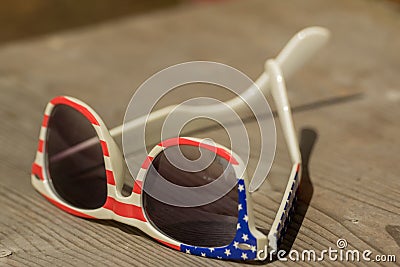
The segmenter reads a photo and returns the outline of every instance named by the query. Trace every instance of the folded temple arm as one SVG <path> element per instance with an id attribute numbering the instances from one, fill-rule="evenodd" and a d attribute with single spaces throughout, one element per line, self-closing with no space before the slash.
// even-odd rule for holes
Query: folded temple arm
<path id="1" fill-rule="evenodd" d="M 276 251 L 278 247 L 278 241 L 282 236 L 286 229 L 286 225 L 290 218 L 292 207 L 295 200 L 297 190 L 301 177 L 301 156 L 295 130 L 293 123 L 291 110 L 287 96 L 285 83 L 281 69 L 275 60 L 270 60 L 266 62 L 266 70 L 270 77 L 271 92 L 276 106 L 280 122 L 289 152 L 292 164 L 292 167 L 289 179 L 279 208 L 268 236 L 269 246 Z"/>
<path id="2" fill-rule="evenodd" d="M 287 79 L 310 59 L 328 40 L 329 34 L 327 29 L 320 27 L 309 27 L 299 32 L 294 36 L 290 40 L 275 59 L 276 64 L 280 67 L 285 79 Z M 125 123 L 110 130 L 112 136 L 120 136 L 124 130 L 125 134 L 130 131 L 142 130 L 145 124 L 151 129 L 158 129 L 168 115 L 176 106 L 172 105 L 156 111 L 150 114 L 149 117 L 145 116 L 140 117 Z M 253 92 L 260 89 L 264 95 L 268 95 L 270 87 L 269 81 L 270 79 L 268 72 L 264 71 L 255 82 L 253 85 L 248 88 L 241 94 L 225 102 L 226 105 L 236 111 L 243 110 L 247 103 L 250 107 L 254 102 L 258 101 L 258 95 Z M 211 113 L 222 112 L 219 104 L 209 105 L 202 111 Z M 198 127 L 200 129 L 208 126 L 203 124 L 193 124 L 193 128 L 187 128 L 182 130 L 193 131 Z M 190 109 L 184 111 L 190 113 Z M 150 144 L 153 141 L 150 137 Z M 198 115 L 197 111 L 193 114 Z M 182 135 L 186 134 L 183 131 Z"/>
<path id="3" fill-rule="evenodd" d="M 291 75 L 311 58 L 319 48 L 325 44 L 328 38 L 329 34 L 326 29 L 319 27 L 310 27 L 299 32 L 289 41 L 276 58 L 274 62 L 280 68 L 281 76 L 287 78 Z M 172 105 L 153 112 L 148 116 L 142 116 L 127 122 L 123 125 L 120 125 L 110 130 L 111 136 L 116 137 L 121 135 L 123 131 L 126 133 L 133 131 L 143 130 L 145 124 L 150 129 L 159 129 L 167 116 L 176 106 Z M 232 99 L 225 102 L 226 105 L 230 107 L 235 111 L 246 110 L 246 103 L 251 106 L 254 102 L 258 101 L 255 90 L 261 90 L 264 95 L 267 95 L 271 86 L 271 75 L 268 71 L 264 71 L 251 87 L 245 90 L 242 94 L 237 96 Z M 97 138 L 92 138 L 82 143 L 72 147 L 54 156 L 51 160 L 57 161 L 70 155 L 93 145 L 97 143 Z M 202 120 L 203 124 L 192 124 L 191 127 L 184 127 L 182 135 L 186 132 L 207 127 L 207 123 L 213 123 L 207 120 Z M 155 131 L 149 131 L 150 136 L 145 138 L 151 145 L 159 142 L 159 135 L 155 134 Z M 227 109 L 220 109 L 218 105 L 209 105 L 203 109 L 206 112 L 222 112 Z M 289 138 L 290 142 L 296 141 Z M 190 112 L 189 108 L 184 112 Z M 296 152 L 290 153 L 296 156 Z M 196 111 L 194 115 L 199 113 Z M 225 116 L 229 120 L 229 116 Z M 131 150 L 134 152 L 135 148 Z"/>

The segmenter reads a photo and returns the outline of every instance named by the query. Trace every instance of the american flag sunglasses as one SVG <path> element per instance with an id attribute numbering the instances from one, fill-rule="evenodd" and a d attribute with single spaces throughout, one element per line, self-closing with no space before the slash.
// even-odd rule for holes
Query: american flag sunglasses
<path id="1" fill-rule="evenodd" d="M 55 97 L 46 106 L 40 132 L 38 147 L 31 174 L 31 180 L 33 187 L 50 202 L 59 208 L 76 216 L 92 219 L 111 219 L 137 228 L 164 245 L 184 253 L 219 259 L 246 260 L 258 260 L 257 251 L 263 250 L 267 247 L 276 251 L 286 230 L 301 177 L 301 158 L 283 77 L 292 73 L 308 59 L 327 41 L 329 34 L 327 30 L 319 27 L 312 27 L 304 30 L 295 35 L 277 58 L 266 62 L 263 83 L 258 87 L 270 90 L 275 103 L 292 163 L 292 167 L 285 192 L 275 218 L 267 236 L 257 230 L 253 213 L 253 207 L 249 185 L 250 181 L 245 173 L 246 166 L 236 153 L 218 144 L 209 145 L 196 138 L 186 137 L 179 137 L 163 140 L 151 150 L 144 160 L 129 196 L 123 196 L 122 191 L 126 166 L 122 155 L 113 137 L 121 133 L 118 129 L 109 131 L 99 115 L 89 106 L 75 98 L 64 96 Z M 176 207 L 163 203 L 146 193 L 146 184 L 154 182 L 155 172 L 175 183 L 179 184 L 185 179 L 182 185 L 193 186 L 192 182 L 205 176 L 212 180 L 221 175 L 214 172 L 222 167 L 229 170 L 229 175 L 235 179 L 235 186 L 226 195 L 212 203 L 199 207 Z M 164 158 L 166 151 L 182 150 L 189 158 L 200 151 L 213 154 L 218 161 L 214 162 L 199 174 L 187 173 L 178 170 Z"/>

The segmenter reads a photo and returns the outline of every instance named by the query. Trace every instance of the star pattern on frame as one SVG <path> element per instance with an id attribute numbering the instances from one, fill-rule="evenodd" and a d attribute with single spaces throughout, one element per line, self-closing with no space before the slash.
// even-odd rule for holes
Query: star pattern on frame
<path id="1" fill-rule="evenodd" d="M 243 185 L 239 185 L 238 188 L 238 189 L 241 193 L 244 189 L 244 186 Z"/>
<path id="2" fill-rule="evenodd" d="M 187 254 L 191 254 L 206 257 L 222 259 L 251 260 L 256 258 L 257 246 L 257 242 L 256 238 L 252 235 L 249 228 L 248 221 L 246 197 L 245 183 L 243 179 L 238 179 L 238 183 L 237 187 L 238 193 L 238 219 L 235 225 L 236 230 L 236 234 L 234 238 L 231 243 L 225 246 L 219 247 L 201 247 L 191 246 L 184 244 L 181 245 L 181 251 L 186 251 Z"/>
<path id="3" fill-rule="evenodd" d="M 230 256 L 231 254 L 231 253 L 229 249 L 225 249 L 224 255 L 225 254 L 227 255 L 225 256 Z"/>
<path id="4" fill-rule="evenodd" d="M 249 239 L 247 234 L 243 234 L 242 237 L 243 241 L 245 241 L 245 242 Z"/>

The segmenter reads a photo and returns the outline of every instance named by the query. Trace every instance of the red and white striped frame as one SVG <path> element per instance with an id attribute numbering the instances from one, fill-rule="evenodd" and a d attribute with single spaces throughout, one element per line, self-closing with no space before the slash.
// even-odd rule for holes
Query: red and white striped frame
<path id="1" fill-rule="evenodd" d="M 202 143 L 200 139 L 192 138 L 173 138 L 161 142 L 152 149 L 143 163 L 134 184 L 131 196 L 126 197 L 121 195 L 125 166 L 125 162 L 119 149 L 104 123 L 94 110 L 84 103 L 72 97 L 61 96 L 55 98 L 50 101 L 46 108 L 40 132 L 39 143 L 35 160 L 32 167 L 31 180 L 34 187 L 49 201 L 61 209 L 76 216 L 93 219 L 111 219 L 136 227 L 163 244 L 179 251 L 182 244 L 181 243 L 165 235 L 153 226 L 146 216 L 142 204 L 142 186 L 144 182 L 148 168 L 152 160 L 161 152 L 168 147 L 176 145 L 190 145 L 202 147 L 210 150 L 229 161 L 237 174 L 245 174 L 245 165 L 235 153 L 224 147 L 219 145 L 212 146 Z M 105 203 L 102 207 L 90 210 L 77 208 L 67 203 L 56 194 L 51 184 L 51 181 L 47 170 L 45 153 L 46 147 L 47 128 L 49 117 L 56 105 L 66 105 L 71 107 L 83 114 L 92 124 L 100 140 L 103 153 L 106 170 L 107 182 L 107 199 Z M 250 195 L 247 193 L 248 217 L 248 221 L 250 230 L 257 239 L 257 247 L 263 248 L 267 242 L 266 237 L 256 229 L 252 209 L 253 211 Z M 246 175 L 241 176 L 245 181 L 247 191 L 249 181 Z"/>

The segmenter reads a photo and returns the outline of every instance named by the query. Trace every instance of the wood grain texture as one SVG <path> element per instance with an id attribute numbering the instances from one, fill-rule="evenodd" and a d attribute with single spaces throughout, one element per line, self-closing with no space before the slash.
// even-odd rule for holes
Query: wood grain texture
<path id="1" fill-rule="evenodd" d="M 289 229 L 284 245 L 298 250 L 335 248 L 337 238 L 346 238 L 351 249 L 370 249 L 375 254 L 396 254 L 399 262 L 400 197 L 399 164 L 400 105 L 399 70 L 400 25 L 399 6 L 390 2 L 330 0 L 316 1 L 272 1 L 252 0 L 226 2 L 214 5 L 186 6 L 63 33 L 0 47 L 0 133 L 0 167 L 2 171 L 0 182 L 0 251 L 11 251 L 11 255 L 0 258 L 0 266 L 203 266 L 238 265 L 242 263 L 221 261 L 186 255 L 162 246 L 132 227 L 109 221 L 94 221 L 77 218 L 60 211 L 45 200 L 30 185 L 30 167 L 36 150 L 38 133 L 43 109 L 49 99 L 57 95 L 71 95 L 91 105 L 111 127 L 120 124 L 128 101 L 136 88 L 153 73 L 173 64 L 191 60 L 212 60 L 232 65 L 254 78 L 262 71 L 265 58 L 274 56 L 291 35 L 305 26 L 320 25 L 332 29 L 333 41 L 309 64 L 288 82 L 289 97 L 294 110 L 294 120 L 302 143 L 303 155 L 309 155 L 305 183 L 297 213 Z M 267 181 L 254 195 L 256 222 L 261 228 L 269 229 L 279 205 L 289 172 L 289 161 L 281 131 L 278 127 L 278 144 L 275 162 Z M 209 129 L 192 136 L 219 138 L 224 133 L 219 129 Z M 304 265 L 310 264 L 273 261 L 269 266 Z M 365 265 L 365 263 L 325 262 L 321 265 Z M 250 119 L 245 122 L 250 132 L 256 132 L 257 124 Z M 192 96 L 180 94 L 174 98 L 165 100 L 165 104 Z M 248 167 L 250 172 L 255 168 L 253 160 Z M 251 147 L 257 151 L 257 137 Z"/>

